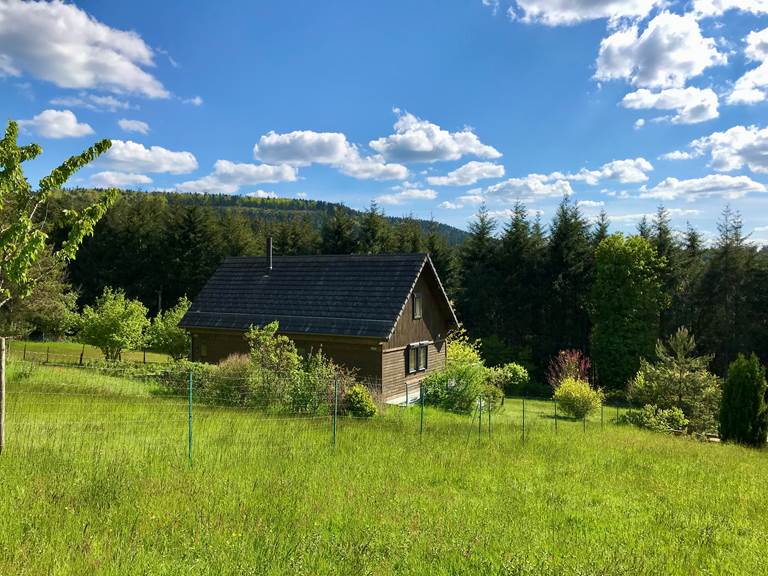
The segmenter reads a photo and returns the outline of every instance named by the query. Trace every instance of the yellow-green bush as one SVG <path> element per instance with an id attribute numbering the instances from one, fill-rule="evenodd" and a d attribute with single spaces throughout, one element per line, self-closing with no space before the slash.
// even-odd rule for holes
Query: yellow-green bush
<path id="1" fill-rule="evenodd" d="M 554 397 L 563 412 L 567 415 L 580 419 L 599 409 L 603 400 L 603 393 L 599 390 L 591 388 L 588 382 L 571 377 L 566 377 L 561 381 L 559 386 L 555 392 Z"/>
<path id="2" fill-rule="evenodd" d="M 378 410 L 368 389 L 363 384 L 355 384 L 349 388 L 344 396 L 344 400 L 343 405 L 346 413 L 356 417 L 370 417 L 375 416 Z"/>

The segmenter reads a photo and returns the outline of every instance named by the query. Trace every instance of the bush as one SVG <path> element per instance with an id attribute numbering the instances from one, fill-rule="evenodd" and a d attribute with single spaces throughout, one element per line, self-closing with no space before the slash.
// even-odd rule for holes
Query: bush
<path id="1" fill-rule="evenodd" d="M 432 373 L 421 381 L 425 395 L 424 403 L 439 407 L 446 410 L 464 413 L 471 413 L 476 405 L 477 398 L 483 393 L 485 381 L 486 370 L 480 363 L 459 364 L 455 363 L 442 371 Z"/>
<path id="2" fill-rule="evenodd" d="M 646 405 L 640 410 L 631 410 L 622 415 L 619 419 L 619 423 L 624 423 L 634 425 L 638 427 L 660 432 L 668 432 L 684 430 L 688 427 L 689 422 L 681 410 L 677 408 L 662 409 L 654 405 Z"/>
<path id="3" fill-rule="evenodd" d="M 568 378 L 589 382 L 590 361 L 588 357 L 584 356 L 580 350 L 561 350 L 556 357 L 550 361 L 547 371 L 547 380 L 553 390 L 556 390 L 562 381 Z"/>
<path id="4" fill-rule="evenodd" d="M 447 366 L 471 364 L 482 364 L 483 362 L 480 352 L 480 340 L 470 341 L 465 328 L 461 327 L 449 334 L 446 341 L 447 349 Z"/>
<path id="5" fill-rule="evenodd" d="M 367 418 L 375 416 L 377 412 L 377 407 L 368 389 L 363 384 L 355 384 L 346 391 L 343 402 L 344 410 L 349 414 L 355 417 Z"/>
<path id="6" fill-rule="evenodd" d="M 661 409 L 679 408 L 689 421 L 687 429 L 693 432 L 702 433 L 716 430 L 721 393 L 719 379 L 707 370 L 711 356 L 694 356 L 695 340 L 684 327 L 669 338 L 666 345 L 658 341 L 656 348 L 657 362 L 653 364 L 642 359 L 640 369 L 629 385 L 628 393 L 630 400 L 640 405 L 653 404 Z"/>
<path id="7" fill-rule="evenodd" d="M 302 370 L 298 371 L 292 380 L 288 391 L 289 405 L 290 411 L 294 413 L 317 413 L 323 410 L 327 411 L 329 407 L 329 398 L 333 397 L 334 380 L 337 379 L 337 373 L 339 369 L 330 359 L 321 352 L 309 354 L 305 360 Z M 343 390 L 339 389 L 339 395 L 343 398 Z"/>
<path id="8" fill-rule="evenodd" d="M 488 369 L 487 377 L 489 381 L 507 396 L 515 396 L 524 394 L 527 390 L 530 382 L 528 371 L 523 367 L 515 363 L 510 363 L 505 365 Z"/>
<path id="9" fill-rule="evenodd" d="M 106 287 L 93 306 L 85 306 L 81 316 L 79 338 L 80 342 L 98 347 L 104 355 L 106 360 L 114 361 L 119 359 L 123 349 L 138 349 L 144 344 L 144 330 L 149 326 L 149 321 L 146 317 L 147 309 L 141 302 L 127 298 L 122 290 L 116 290 Z"/>
<path id="10" fill-rule="evenodd" d="M 768 431 L 768 408 L 766 404 L 766 386 L 765 369 L 761 366 L 757 356 L 753 354 L 748 358 L 740 354 L 730 366 L 723 390 L 719 419 L 720 438 L 725 441 L 732 441 L 757 447 L 763 446 L 766 442 L 766 435 Z"/>
<path id="11" fill-rule="evenodd" d="M 575 378 L 569 376 L 561 381 L 555 392 L 554 397 L 561 409 L 564 413 L 578 419 L 584 418 L 589 414 L 599 409 L 602 403 L 603 395 L 601 391 L 591 388 L 588 382 Z"/>
<path id="12" fill-rule="evenodd" d="M 190 348 L 190 337 L 188 332 L 179 326 L 181 320 L 188 310 L 191 303 L 186 297 L 181 297 L 174 307 L 158 314 L 153 320 L 147 332 L 147 342 L 150 348 L 158 352 L 167 354 L 175 360 L 180 360 L 188 355 Z"/>
<path id="13" fill-rule="evenodd" d="M 253 368 L 248 355 L 244 354 L 232 354 L 224 360 L 210 372 L 206 388 L 206 397 L 216 403 L 239 406 L 245 406 L 252 405 L 254 401 L 254 389 L 252 379 Z"/>

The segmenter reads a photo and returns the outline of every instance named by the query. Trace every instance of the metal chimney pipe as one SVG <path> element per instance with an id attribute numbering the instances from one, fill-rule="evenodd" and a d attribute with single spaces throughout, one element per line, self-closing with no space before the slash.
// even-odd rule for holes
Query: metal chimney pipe
<path id="1" fill-rule="evenodd" d="M 273 244 L 272 237 L 268 235 L 267 240 L 266 250 L 267 258 L 268 270 L 271 271 L 273 267 Z"/>

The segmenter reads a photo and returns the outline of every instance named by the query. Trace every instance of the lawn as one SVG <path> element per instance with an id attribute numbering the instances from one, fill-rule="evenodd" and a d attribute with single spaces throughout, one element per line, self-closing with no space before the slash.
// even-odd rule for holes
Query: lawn
<path id="1" fill-rule="evenodd" d="M 187 460 L 187 405 L 183 397 L 159 397 L 152 381 L 129 380 L 85 369 L 37 366 L 28 371 L 13 363 L 8 390 L 8 448 L 0 458 L 0 574 L 513 574 L 518 575 L 765 574 L 765 543 L 768 536 L 767 453 L 644 432 L 613 424 L 609 410 L 586 423 L 559 420 L 556 432 L 550 403 L 526 401 L 526 439 L 522 440 L 522 400 L 508 399 L 501 414 L 493 414 L 490 439 L 485 420 L 479 437 L 477 419 L 426 410 L 424 435 L 419 434 L 420 407 L 394 408 L 370 421 L 340 418 L 335 449 L 332 444 L 331 419 L 275 419 L 251 411 L 194 406 L 193 466 Z"/>
<path id="2" fill-rule="evenodd" d="M 58 364 L 78 364 L 82 351 L 84 362 L 104 359 L 103 353 L 96 347 L 69 341 L 38 341 L 8 340 L 10 358 L 18 359 L 25 358 L 39 363 L 45 361 Z M 124 351 L 122 355 L 123 361 L 156 363 L 161 362 L 166 362 L 170 359 L 167 355 L 148 351 Z"/>

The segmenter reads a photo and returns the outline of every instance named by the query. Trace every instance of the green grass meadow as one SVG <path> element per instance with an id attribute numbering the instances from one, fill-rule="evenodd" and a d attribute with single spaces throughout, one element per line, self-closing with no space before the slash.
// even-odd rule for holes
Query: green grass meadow
<path id="1" fill-rule="evenodd" d="M 0 460 L 0 575 L 78 574 L 340 574 L 685 575 L 767 574 L 768 500 L 765 496 L 768 460 L 766 452 L 645 432 L 612 423 L 616 413 L 606 409 L 603 426 L 599 414 L 586 423 L 552 419 L 552 403 L 526 401 L 526 434 L 523 442 L 521 399 L 508 399 L 500 413 L 492 415 L 492 435 L 484 418 L 479 435 L 477 419 L 425 410 L 424 435 L 420 435 L 420 407 L 392 408 L 371 420 L 339 418 L 334 449 L 330 417 L 280 419 L 245 410 L 197 406 L 193 407 L 193 463 L 187 455 L 188 405 L 183 397 L 158 396 L 152 381 L 129 380 L 92 370 L 41 365 L 28 366 L 15 361 L 10 366 L 7 413 L 7 447 Z"/>
<path id="2" fill-rule="evenodd" d="M 78 364 L 81 352 L 85 363 L 96 360 L 104 360 L 103 353 L 96 347 L 69 341 L 40 341 L 8 340 L 10 358 L 19 360 L 24 359 L 35 362 L 46 362 L 60 364 Z M 167 355 L 148 351 L 123 351 L 123 361 L 130 362 L 141 362 L 154 363 L 167 362 L 169 359 Z"/>

